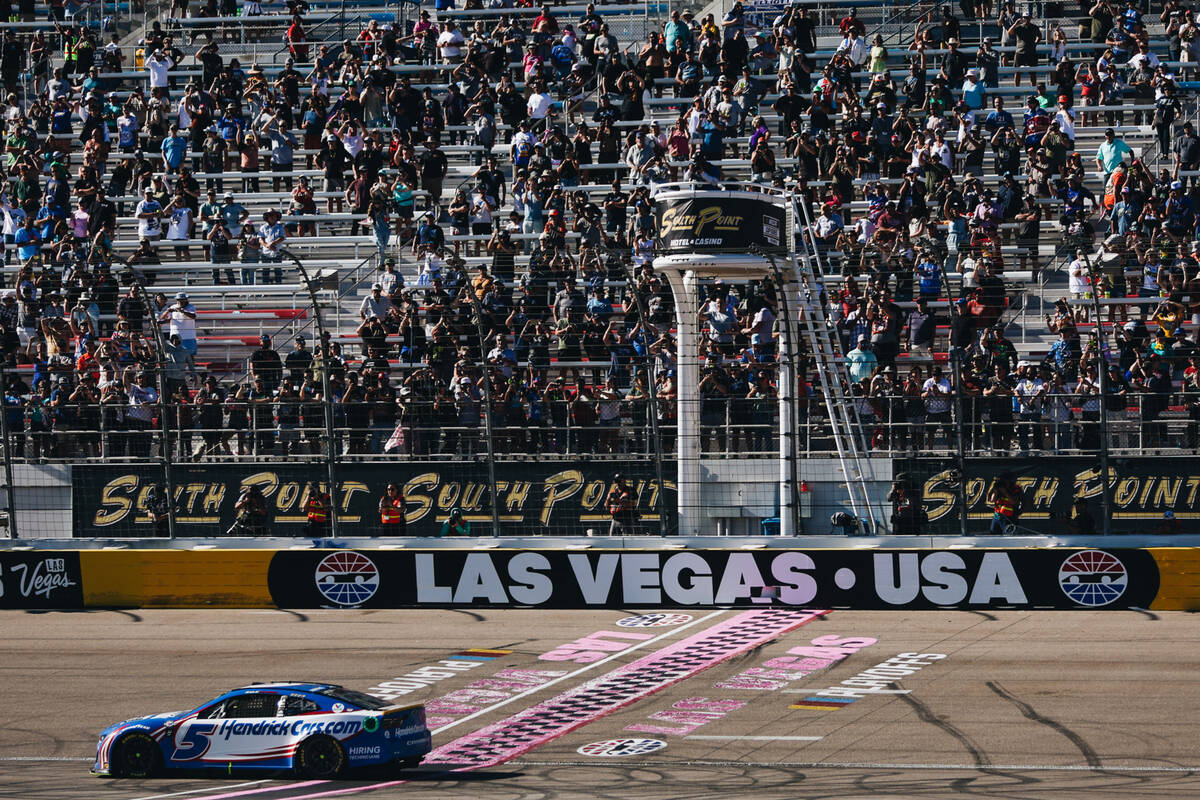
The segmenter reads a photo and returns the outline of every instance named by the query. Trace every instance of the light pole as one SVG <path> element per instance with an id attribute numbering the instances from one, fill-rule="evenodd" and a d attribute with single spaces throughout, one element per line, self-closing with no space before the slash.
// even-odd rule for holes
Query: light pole
<path id="1" fill-rule="evenodd" d="M 331 536 L 336 538 L 339 532 L 338 495 L 338 486 L 336 482 L 335 463 L 336 457 L 333 406 L 329 380 L 329 349 L 332 341 L 327 334 L 313 281 L 302 261 L 289 249 L 281 248 L 279 252 L 293 263 L 299 272 L 310 298 L 321 345 L 321 376 L 324 417 L 326 431 L 328 454 L 326 461 L 328 490 L 331 500 L 329 506 Z"/>
<path id="2" fill-rule="evenodd" d="M 165 374 L 166 347 L 158 317 L 151 303 L 148 293 L 135 268 L 125 261 L 121 261 L 128 271 L 131 282 L 137 288 L 142 305 L 144 316 L 149 319 L 150 325 L 158 355 L 157 362 L 157 372 L 162 440 L 160 444 L 160 457 L 163 474 L 164 490 L 167 496 L 168 510 L 168 534 L 170 539 L 176 538 L 175 497 L 170 465 L 170 429 L 167 384 Z"/>

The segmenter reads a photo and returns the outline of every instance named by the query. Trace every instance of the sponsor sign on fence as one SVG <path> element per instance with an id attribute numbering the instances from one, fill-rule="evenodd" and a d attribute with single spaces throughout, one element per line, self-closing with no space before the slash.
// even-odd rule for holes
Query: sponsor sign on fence
<path id="1" fill-rule="evenodd" d="M 1057 457 L 1053 459 L 1033 458 L 967 459 L 965 490 L 970 534 L 986 533 L 992 514 L 986 498 L 996 479 L 1009 475 L 1022 490 L 1024 510 L 1017 521 L 1018 533 L 1061 534 L 1070 515 L 1073 501 L 1084 498 L 1097 521 L 1101 515 L 1102 482 L 1098 458 L 1089 457 Z M 1112 504 L 1112 531 L 1120 533 L 1153 533 L 1168 510 L 1179 520 L 1200 520 L 1200 467 L 1194 459 L 1152 458 L 1128 458 L 1112 459 L 1109 482 Z M 958 465 L 955 459 L 895 459 L 894 475 L 904 474 L 923 491 L 924 507 L 929 519 L 928 533 L 957 533 L 959 528 L 959 496 Z"/>
<path id="2" fill-rule="evenodd" d="M 268 579 L 272 600 L 281 607 L 530 607 L 565 608 L 804 607 L 878 609 L 988 608 L 1122 608 L 1151 606 L 1159 589 L 1159 573 L 1152 553 L 1144 550 L 1027 550 L 878 551 L 840 550 L 609 552 L 531 551 L 279 551 L 272 558 Z"/>
<path id="3" fill-rule="evenodd" d="M 585 535 L 589 529 L 606 534 L 610 518 L 603 505 L 615 473 L 622 474 L 634 490 L 642 523 L 658 526 L 659 489 L 651 461 L 544 461 L 496 463 L 498 513 L 503 533 Z M 460 508 L 467 522 L 482 523 L 481 533 L 490 535 L 492 517 L 488 470 L 482 462 L 405 462 L 381 464 L 348 464 L 337 467 L 339 487 L 333 495 L 344 536 L 371 536 L 379 533 L 378 502 L 389 482 L 400 483 L 406 496 L 407 536 L 438 536 L 452 508 Z M 235 520 L 234 506 L 244 486 L 258 486 L 267 500 L 266 535 L 280 536 L 304 535 L 307 521 L 304 511 L 308 482 L 325 476 L 325 465 L 266 463 L 259 464 L 179 466 L 172 471 L 176 498 L 176 534 L 180 537 L 220 536 Z M 98 537 L 151 537 L 153 526 L 146 511 L 149 491 L 163 479 L 158 465 L 104 466 L 73 466 L 72 500 L 75 536 Z M 674 471 L 665 477 L 665 508 L 675 508 Z"/>

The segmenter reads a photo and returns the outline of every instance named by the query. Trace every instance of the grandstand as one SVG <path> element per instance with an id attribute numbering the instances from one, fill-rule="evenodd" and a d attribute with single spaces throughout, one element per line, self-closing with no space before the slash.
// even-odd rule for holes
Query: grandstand
<path id="1" fill-rule="evenodd" d="M 1186 462 L 1200 444 L 1200 216 L 1196 13 L 1185 3 L 1030 5 L 900 3 L 856 9 L 846 2 L 555 5 L 347 1 L 147 3 L 51 6 L 5 26 L 0 68 L 6 87 L 3 293 L 4 486 L 12 536 L 212 536 L 234 531 L 243 489 L 258 486 L 268 506 L 252 532 L 289 536 L 329 529 L 342 536 L 448 533 L 453 508 L 480 534 L 811 533 L 877 533 L 985 533 L 1008 491 L 1019 510 L 1001 532 L 1172 530 L 1195 516 L 1197 479 Z M 661 234 L 663 188 L 681 184 L 714 199 L 752 191 L 780 207 L 789 228 L 782 250 L 761 239 L 735 249 L 756 267 L 675 279 Z M 399 532 L 377 508 L 390 481 L 406 496 Z M 333 488 L 324 519 L 310 523 L 307 504 Z"/>

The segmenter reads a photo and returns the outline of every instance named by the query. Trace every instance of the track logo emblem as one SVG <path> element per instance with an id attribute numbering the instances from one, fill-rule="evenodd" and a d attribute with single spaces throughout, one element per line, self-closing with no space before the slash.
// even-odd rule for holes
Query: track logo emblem
<path id="1" fill-rule="evenodd" d="M 642 615 L 626 617 L 619 620 L 615 623 L 621 627 L 633 627 L 637 628 L 648 627 L 661 627 L 681 624 L 691 621 L 693 616 L 684 614 L 652 613 Z"/>
<path id="2" fill-rule="evenodd" d="M 323 558 L 318 564 L 315 571 L 315 580 L 317 588 L 326 599 L 339 606 L 359 606 L 375 595 L 380 583 L 379 571 L 373 561 L 365 555 L 351 551 L 333 553 Z"/>
<path id="3" fill-rule="evenodd" d="M 1098 550 L 1085 550 L 1073 554 L 1064 559 L 1059 571 L 1059 585 L 1068 598 L 1085 607 L 1101 607 L 1113 603 L 1124 593 L 1128 585 L 1128 572 L 1120 560 L 1109 553 Z"/>
<path id="4" fill-rule="evenodd" d="M 667 743 L 661 740 L 634 738 L 630 739 L 614 739 L 590 743 L 579 748 L 577 752 L 583 755 L 598 757 L 623 757 L 635 755 L 642 755 L 660 750 L 667 747 Z"/>

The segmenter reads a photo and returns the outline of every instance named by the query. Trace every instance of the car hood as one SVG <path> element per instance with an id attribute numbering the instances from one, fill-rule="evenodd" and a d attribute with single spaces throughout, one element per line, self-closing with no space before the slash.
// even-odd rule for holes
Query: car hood
<path id="1" fill-rule="evenodd" d="M 102 737 L 121 729 L 136 728 L 152 733 L 168 723 L 185 717 L 191 711 L 184 710 L 137 717 L 114 724 L 103 730 L 100 735 Z"/>

